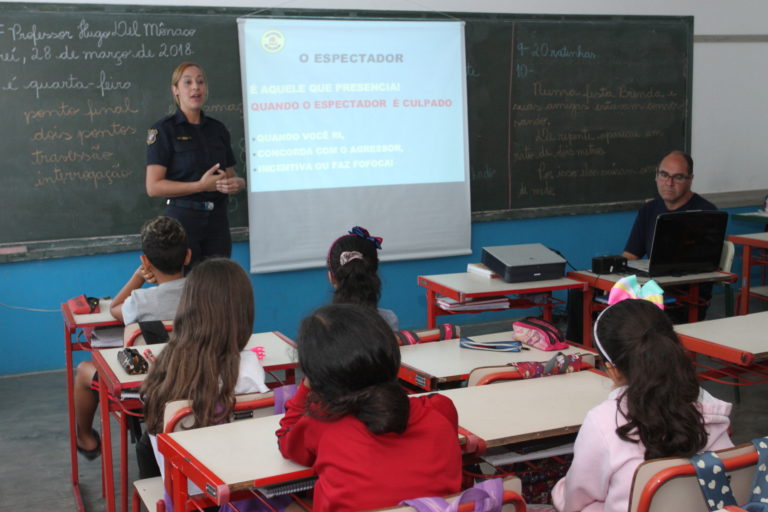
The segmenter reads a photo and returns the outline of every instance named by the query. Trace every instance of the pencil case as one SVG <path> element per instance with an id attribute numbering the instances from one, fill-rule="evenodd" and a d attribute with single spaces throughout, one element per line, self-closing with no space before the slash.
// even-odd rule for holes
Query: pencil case
<path id="1" fill-rule="evenodd" d="M 516 340 L 490 341 L 476 341 L 467 337 L 461 337 L 459 343 L 461 348 L 480 350 L 484 350 L 500 352 L 519 352 L 522 350 L 530 350 L 527 348 L 522 346 L 521 342 Z"/>
<path id="2" fill-rule="evenodd" d="M 84 294 L 79 296 L 72 298 L 67 301 L 68 306 L 71 312 L 78 315 L 85 314 L 96 313 L 100 313 L 99 303 L 99 299 L 94 297 L 88 297 Z"/>
<path id="3" fill-rule="evenodd" d="M 533 378 L 566 373 L 570 373 L 582 369 L 582 357 L 578 354 L 565 355 L 559 352 L 546 362 L 536 362 L 530 361 L 513 363 L 523 379 Z"/>
<path id="4" fill-rule="evenodd" d="M 136 349 L 128 347 L 117 353 L 118 360 L 121 365 L 129 375 L 134 375 L 147 373 L 148 369 L 148 362 Z"/>
<path id="5" fill-rule="evenodd" d="M 561 350 L 569 347 L 559 329 L 551 323 L 536 317 L 527 317 L 527 318 L 513 322 L 513 329 L 515 337 L 524 344 L 544 351 Z"/>

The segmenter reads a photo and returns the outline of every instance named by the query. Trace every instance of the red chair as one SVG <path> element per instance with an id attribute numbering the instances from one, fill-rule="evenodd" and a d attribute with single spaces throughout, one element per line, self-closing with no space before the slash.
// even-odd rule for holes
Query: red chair
<path id="1" fill-rule="evenodd" d="M 629 512 L 699 512 L 709 510 L 701 492 L 694 467 L 687 458 L 662 458 L 644 461 L 635 471 L 630 498 Z M 717 452 L 722 460 L 725 468 L 730 477 L 730 487 L 737 502 L 744 503 L 749 499 L 758 455 L 751 443 L 750 443 L 723 450 Z M 724 510 L 735 510 L 728 507 Z"/>

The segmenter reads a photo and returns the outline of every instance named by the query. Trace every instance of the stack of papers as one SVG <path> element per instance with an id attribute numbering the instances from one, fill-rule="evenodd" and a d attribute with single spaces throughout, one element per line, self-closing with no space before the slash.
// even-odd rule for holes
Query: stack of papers
<path id="1" fill-rule="evenodd" d="M 506 309 L 510 307 L 509 298 L 502 296 L 500 297 L 490 297 L 479 299 L 472 299 L 462 302 L 446 297 L 439 297 L 436 302 L 440 308 L 447 311 L 476 311 L 502 309 Z"/>
<path id="2" fill-rule="evenodd" d="M 499 278 L 498 274 L 495 273 L 489 268 L 485 265 L 481 263 L 471 263 L 467 265 L 467 272 L 468 272 L 474 275 L 482 276 L 488 278 Z"/>
<path id="3" fill-rule="evenodd" d="M 123 347 L 123 339 L 124 327 L 120 326 L 115 326 L 113 327 L 107 327 L 95 328 L 91 336 L 90 342 L 92 348 L 108 348 Z"/>

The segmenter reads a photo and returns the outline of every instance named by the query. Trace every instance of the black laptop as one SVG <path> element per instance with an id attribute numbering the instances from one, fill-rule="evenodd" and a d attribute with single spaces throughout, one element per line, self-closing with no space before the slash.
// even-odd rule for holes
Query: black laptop
<path id="1" fill-rule="evenodd" d="M 682 275 L 709 272 L 719 269 L 728 218 L 728 213 L 723 211 L 697 211 L 672 212 L 661 214 L 657 217 L 650 255 L 647 260 L 637 260 L 628 262 L 629 270 L 640 275 L 654 277 L 668 275 Z"/>

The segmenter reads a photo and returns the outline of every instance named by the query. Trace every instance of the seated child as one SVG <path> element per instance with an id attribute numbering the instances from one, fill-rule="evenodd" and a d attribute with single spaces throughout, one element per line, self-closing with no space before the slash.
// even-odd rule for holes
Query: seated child
<path id="1" fill-rule="evenodd" d="M 372 236 L 363 228 L 356 226 L 346 235 L 340 237 L 334 241 L 329 249 L 327 258 L 328 278 L 334 289 L 333 304 L 360 304 L 377 310 L 394 332 L 399 329 L 397 315 L 392 310 L 377 308 L 381 294 L 381 283 L 378 273 L 378 256 L 377 249 L 381 249 L 382 238 Z"/>
<path id="2" fill-rule="evenodd" d="M 234 261 L 223 258 L 210 258 L 196 265 L 187 278 L 168 345 L 157 357 L 141 387 L 140 391 L 144 404 L 145 421 L 159 467 L 164 472 L 163 456 L 157 451 L 156 434 L 163 432 L 163 415 L 166 402 L 183 399 L 191 399 L 194 422 L 191 429 L 228 422 L 233 409 L 236 394 L 267 392 L 264 371 L 256 354 L 249 350 L 244 350 L 252 332 L 254 317 L 254 299 L 250 281 L 244 270 Z"/>
<path id="3" fill-rule="evenodd" d="M 182 273 L 190 258 L 186 235 L 180 223 L 176 220 L 169 217 L 159 216 L 145 223 L 141 231 L 142 254 L 140 256 L 141 264 L 128 281 L 113 299 L 110 310 L 114 317 L 126 324 L 152 320 L 170 320 L 174 318 L 184 284 Z M 98 403 L 98 395 L 92 391 L 92 382 L 97 381 L 95 367 L 91 361 L 83 361 L 78 365 L 74 385 L 75 410 L 77 427 L 77 450 L 89 460 L 95 459 L 100 453 L 100 439 L 98 433 L 92 427 L 93 420 Z M 157 283 L 156 287 L 142 288 L 145 282 Z"/>
<path id="4" fill-rule="evenodd" d="M 715 398 L 699 386 L 691 361 L 679 341 L 667 316 L 658 306 L 647 300 L 629 299 L 614 304 L 603 311 L 594 324 L 594 343 L 605 363 L 607 373 L 616 386 L 607 399 L 588 413 L 576 439 L 573 462 L 566 476 L 557 483 L 552 492 L 553 505 L 560 512 L 590 511 L 627 512 L 634 472 L 644 460 L 665 457 L 688 457 L 705 450 L 717 450 L 733 446 L 727 433 L 731 405 Z"/>
<path id="5" fill-rule="evenodd" d="M 419 497 L 450 494 L 460 491 L 462 462 L 458 438 L 457 412 L 450 399 L 439 394 L 409 398 L 396 379 L 400 363 L 399 348 L 391 329 L 383 319 L 364 306 L 349 304 L 334 304 L 321 307 L 302 322 L 297 343 L 300 368 L 305 376 L 294 397 L 286 403 L 286 413 L 276 434 L 281 452 L 287 458 L 314 468 L 318 476 L 314 491 L 314 512 L 368 510 L 395 505 L 402 500 Z"/>

